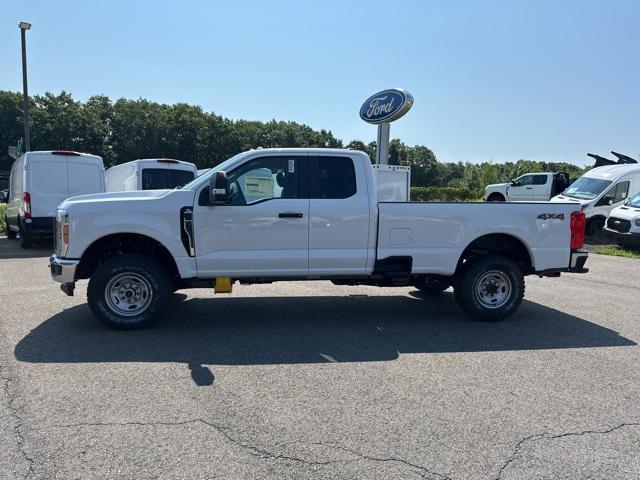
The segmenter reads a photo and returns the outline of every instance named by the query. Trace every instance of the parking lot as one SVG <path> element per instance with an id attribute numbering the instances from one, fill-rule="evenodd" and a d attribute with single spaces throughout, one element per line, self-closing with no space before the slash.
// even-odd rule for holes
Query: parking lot
<path id="1" fill-rule="evenodd" d="M 111 478 L 116 479 L 287 478 L 408 479 L 638 478 L 640 470 L 640 316 L 638 260 L 591 255 L 588 275 L 564 275 L 559 279 L 527 278 L 527 298 L 516 315 L 500 324 L 470 322 L 457 307 L 450 290 L 434 298 L 426 298 L 413 288 L 337 287 L 328 282 L 288 283 L 235 288 L 233 295 L 215 296 L 209 289 L 176 292 L 163 318 L 147 330 L 127 332 L 112 331 L 93 319 L 85 302 L 86 282 L 79 282 L 75 297 L 66 297 L 49 278 L 46 245 L 31 251 L 20 250 L 17 243 L 0 237 L 0 361 L 3 389 L 0 405 L 0 479 Z"/>

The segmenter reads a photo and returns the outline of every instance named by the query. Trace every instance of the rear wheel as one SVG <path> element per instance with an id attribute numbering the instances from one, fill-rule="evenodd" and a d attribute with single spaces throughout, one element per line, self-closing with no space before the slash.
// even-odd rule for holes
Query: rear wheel
<path id="1" fill-rule="evenodd" d="M 524 276 L 520 267 L 514 262 L 504 257 L 491 255 L 470 260 L 461 270 L 455 289 L 455 297 L 460 307 L 474 319 L 480 321 L 499 321 L 505 319 L 516 311 L 523 299 L 525 287 Z"/>
<path id="2" fill-rule="evenodd" d="M 13 240 L 17 238 L 17 233 L 9 228 L 9 225 L 8 220 L 5 215 L 5 226 L 7 233 L 7 238 Z"/>
<path id="3" fill-rule="evenodd" d="M 166 270 L 151 258 L 143 255 L 131 254 L 111 258 L 99 265 L 94 272 L 89 282 L 87 297 L 91 309 L 95 316 L 104 323 L 112 327 L 122 329 L 130 329 L 139 328 L 149 323 L 154 317 L 160 313 L 173 289 L 172 283 Z"/>
<path id="4" fill-rule="evenodd" d="M 32 248 L 33 241 L 33 237 L 31 233 L 26 233 L 22 227 L 20 227 L 20 232 L 19 230 L 20 238 L 20 242 L 21 248 L 25 249 L 29 249 Z"/>

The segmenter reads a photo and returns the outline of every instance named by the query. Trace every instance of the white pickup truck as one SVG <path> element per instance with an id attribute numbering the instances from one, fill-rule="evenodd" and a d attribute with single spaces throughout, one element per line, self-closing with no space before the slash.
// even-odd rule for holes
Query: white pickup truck
<path id="1" fill-rule="evenodd" d="M 483 199 L 490 202 L 499 201 L 547 201 L 564 191 L 570 184 L 569 175 L 563 172 L 550 173 L 548 172 L 541 172 L 539 173 L 527 173 L 508 183 L 493 184 L 486 186 Z"/>
<path id="2" fill-rule="evenodd" d="M 137 191 L 79 196 L 67 200 L 58 207 L 55 251 L 50 260 L 51 275 L 68 295 L 73 295 L 76 280 L 89 279 L 87 299 L 94 314 L 105 323 L 122 329 L 142 326 L 160 313 L 169 294 L 177 289 L 215 285 L 217 292 L 229 292 L 234 281 L 247 284 L 289 280 L 328 280 L 341 285 L 413 286 L 427 293 L 438 293 L 453 285 L 455 298 L 462 309 L 475 319 L 493 321 L 507 317 L 517 309 L 524 295 L 524 275 L 559 276 L 561 272 L 585 272 L 586 252 L 581 251 L 584 234 L 584 215 L 574 203 L 442 203 L 378 202 L 375 179 L 370 159 L 364 152 L 338 149 L 263 149 L 240 153 L 178 190 Z"/>

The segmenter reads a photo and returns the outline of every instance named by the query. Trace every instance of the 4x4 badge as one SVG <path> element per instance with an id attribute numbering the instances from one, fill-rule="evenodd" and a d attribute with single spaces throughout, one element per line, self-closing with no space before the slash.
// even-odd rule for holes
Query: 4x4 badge
<path id="1" fill-rule="evenodd" d="M 562 213 L 557 214 L 555 213 L 547 213 L 545 214 L 541 214 L 537 216 L 537 219 L 543 220 L 554 219 L 564 220 L 564 214 Z"/>

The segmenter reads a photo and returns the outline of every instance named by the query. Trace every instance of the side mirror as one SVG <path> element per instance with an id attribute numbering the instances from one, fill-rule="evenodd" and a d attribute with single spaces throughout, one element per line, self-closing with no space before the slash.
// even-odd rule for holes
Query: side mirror
<path id="1" fill-rule="evenodd" d="M 520 186 L 519 182 L 515 180 L 511 180 L 511 186 Z"/>
<path id="2" fill-rule="evenodd" d="M 6 190 L 2 190 L 4 191 L 0 191 L 0 203 L 8 203 L 8 191 Z"/>
<path id="3" fill-rule="evenodd" d="M 229 196 L 228 183 L 226 172 L 222 171 L 217 171 L 210 177 L 209 196 L 209 205 L 227 205 Z"/>

